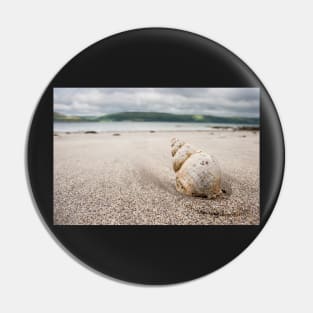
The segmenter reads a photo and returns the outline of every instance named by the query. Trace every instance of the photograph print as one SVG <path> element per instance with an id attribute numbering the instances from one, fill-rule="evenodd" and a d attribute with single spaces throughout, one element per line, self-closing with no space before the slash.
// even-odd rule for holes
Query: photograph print
<path id="1" fill-rule="evenodd" d="M 208 225 L 260 225 L 260 88 L 53 88 L 53 225 Z"/>

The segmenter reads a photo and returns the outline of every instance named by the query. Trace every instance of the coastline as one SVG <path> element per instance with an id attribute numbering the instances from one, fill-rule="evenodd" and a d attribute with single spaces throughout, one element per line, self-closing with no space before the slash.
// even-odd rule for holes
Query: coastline
<path id="1" fill-rule="evenodd" d="M 244 125 L 246 126 L 227 127 L 223 126 L 209 126 L 204 129 L 196 129 L 192 130 L 188 129 L 179 129 L 179 127 L 176 128 L 178 129 L 166 130 L 156 130 L 152 128 L 150 129 L 152 130 L 116 130 L 116 132 L 125 133 L 147 133 L 151 132 L 156 133 L 163 133 L 170 132 L 168 133 L 183 132 L 198 132 L 221 131 L 233 131 L 231 132 L 246 131 L 259 132 L 260 129 L 259 126 L 248 126 Z M 103 131 L 89 130 L 84 131 L 80 130 L 82 131 L 54 131 L 53 133 L 54 135 L 69 134 L 91 134 L 89 133 L 98 134 L 106 134 L 114 133 L 114 131 L 112 130 Z"/>

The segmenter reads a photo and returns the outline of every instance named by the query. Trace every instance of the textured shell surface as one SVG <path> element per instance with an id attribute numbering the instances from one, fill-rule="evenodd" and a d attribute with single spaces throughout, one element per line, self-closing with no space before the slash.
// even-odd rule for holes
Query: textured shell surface
<path id="1" fill-rule="evenodd" d="M 185 161 L 193 154 L 201 151 L 197 151 L 194 147 L 187 143 L 186 143 L 180 147 L 177 151 L 173 157 L 173 168 L 175 172 L 179 170 Z"/>
<path id="2" fill-rule="evenodd" d="M 196 149 L 191 145 L 176 138 L 173 138 L 171 142 L 173 161 L 173 168 L 176 174 L 176 189 L 182 193 L 191 196 L 195 196 L 206 197 L 210 199 L 218 196 L 221 192 L 221 171 L 218 162 L 214 157 L 207 153 Z"/>
<path id="3" fill-rule="evenodd" d="M 186 143 L 182 141 L 181 141 L 177 138 L 173 138 L 171 141 L 171 150 L 172 156 L 174 156 L 178 150 L 179 149 Z"/>

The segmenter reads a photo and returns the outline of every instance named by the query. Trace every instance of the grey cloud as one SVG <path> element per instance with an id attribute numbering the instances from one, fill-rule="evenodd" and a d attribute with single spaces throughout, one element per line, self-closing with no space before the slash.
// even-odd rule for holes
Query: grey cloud
<path id="1" fill-rule="evenodd" d="M 220 116 L 228 116 L 259 117 L 259 88 L 54 88 L 54 110 L 60 113 L 72 115 L 94 115 L 107 114 L 126 111 L 147 111 L 164 112 L 182 114 L 210 114 Z"/>

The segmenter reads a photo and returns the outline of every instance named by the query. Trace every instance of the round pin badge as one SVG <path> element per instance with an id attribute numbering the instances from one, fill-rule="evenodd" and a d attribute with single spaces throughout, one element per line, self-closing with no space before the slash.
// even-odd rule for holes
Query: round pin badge
<path id="1" fill-rule="evenodd" d="M 28 175 L 33 196 L 44 222 L 67 251 L 89 267 L 108 276 L 130 282 L 148 284 L 168 284 L 188 281 L 215 271 L 237 257 L 261 231 L 273 210 L 281 187 L 284 169 L 284 140 L 278 114 L 266 89 L 251 69 L 229 50 L 215 42 L 193 33 L 173 29 L 149 28 L 124 32 L 99 41 L 81 52 L 66 64 L 53 79 L 42 96 L 33 117 L 28 138 Z"/>

